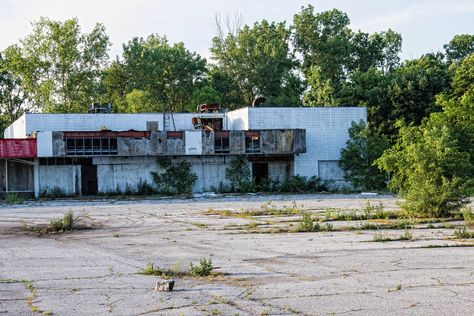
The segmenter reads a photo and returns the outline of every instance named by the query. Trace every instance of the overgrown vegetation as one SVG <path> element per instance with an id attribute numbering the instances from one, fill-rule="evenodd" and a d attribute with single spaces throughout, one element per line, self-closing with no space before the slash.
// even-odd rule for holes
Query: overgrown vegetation
<path id="1" fill-rule="evenodd" d="M 7 193 L 5 196 L 5 201 L 9 204 L 20 204 L 24 203 L 24 200 L 16 193 Z"/>
<path id="2" fill-rule="evenodd" d="M 39 235 L 58 234 L 70 231 L 77 230 L 89 229 L 93 227 L 91 224 L 87 224 L 83 221 L 89 216 L 83 216 L 75 217 L 72 211 L 67 211 L 62 218 L 52 219 L 49 224 L 45 225 L 31 226 L 25 226 L 29 230 L 38 233 Z"/>
<path id="3" fill-rule="evenodd" d="M 474 73 L 474 34 L 456 34 L 442 51 L 427 53 L 415 59 L 401 61 L 402 36 L 392 29 L 370 34 L 350 29 L 350 16 L 337 9 L 319 12 L 311 4 L 296 12 L 290 25 L 280 22 L 257 21 L 252 25 L 240 25 L 240 21 L 219 24 L 210 49 L 214 62 L 210 63 L 181 43 L 170 44 L 165 36 L 156 34 L 138 36 L 123 44 L 123 54 L 112 62 L 108 62 L 109 39 L 103 25 L 97 23 L 89 33 L 82 32 L 78 19 L 55 21 L 44 17 L 32 22 L 32 33 L 0 52 L 0 122 L 3 129 L 27 111 L 78 113 L 87 111 L 87 105 L 96 102 L 113 102 L 115 112 L 194 111 L 196 103 L 219 102 L 230 109 L 250 104 L 255 97 L 262 95 L 268 100 L 261 106 L 367 106 L 368 125 L 355 124 L 351 130 L 351 138 L 342 153 L 341 166 L 356 189 L 384 189 L 385 173 L 390 174 L 389 188 L 404 198 L 403 208 L 412 215 L 443 217 L 458 211 L 474 191 Z M 256 184 L 243 158 L 234 164 L 230 173 L 231 190 L 243 193 L 258 191 L 297 193 L 323 191 L 325 184 L 315 183 L 316 179 L 291 178 L 282 183 L 269 179 Z M 165 173 L 153 176 L 160 194 L 188 194 L 195 179 L 185 162 L 166 164 Z M 391 146 L 376 162 L 383 172 L 376 170 L 373 164 L 387 145 Z M 135 191 L 152 193 L 152 186 L 145 185 Z"/>
<path id="4" fill-rule="evenodd" d="M 387 234 L 379 232 L 376 233 L 373 238 L 373 241 L 378 242 L 397 241 L 406 241 L 411 240 L 413 239 L 413 235 L 411 231 L 407 229 L 406 229 L 402 235 L 395 237 L 390 236 Z"/>
<path id="5" fill-rule="evenodd" d="M 234 158 L 230 163 L 225 173 L 226 178 L 230 183 L 231 186 L 230 189 L 233 192 L 242 192 L 240 193 L 254 192 L 256 189 L 255 181 L 251 178 L 251 173 L 248 161 L 246 157 L 239 156 Z"/>
<path id="6" fill-rule="evenodd" d="M 466 226 L 461 226 L 463 227 L 458 227 L 456 228 L 454 233 L 456 237 L 456 238 L 463 239 L 467 239 L 474 238 L 474 232 L 470 231 L 468 231 Z"/>
<path id="7" fill-rule="evenodd" d="M 301 212 L 299 225 L 296 230 L 298 232 L 305 232 L 320 231 L 321 229 L 320 225 L 318 222 L 314 222 L 312 216 L 310 212 Z"/>
<path id="8" fill-rule="evenodd" d="M 248 160 L 244 157 L 236 157 L 231 162 L 229 166 L 226 170 L 226 178 L 230 183 L 230 188 L 226 191 L 244 193 L 255 192 L 286 193 L 313 193 L 317 192 L 328 191 L 327 184 L 321 181 L 318 177 L 314 176 L 308 178 L 303 176 L 292 176 L 288 178 L 283 182 L 269 178 L 263 179 L 258 185 L 253 177 L 252 178 Z"/>
<path id="9" fill-rule="evenodd" d="M 156 172 L 151 172 L 154 181 L 159 193 L 166 194 L 191 194 L 193 185 L 197 179 L 197 176 L 193 173 L 191 171 L 189 162 L 185 161 L 174 162 L 170 157 L 160 157 L 157 161 L 159 165 L 164 171 L 163 173 L 159 174 Z"/>
<path id="10" fill-rule="evenodd" d="M 378 169 L 374 163 L 383 153 L 389 146 L 388 140 L 385 136 L 381 136 L 374 132 L 362 119 L 359 123 L 353 122 L 349 132 L 349 139 L 346 143 L 346 147 L 341 150 L 341 156 L 339 164 L 344 173 L 344 180 L 351 182 L 356 189 L 365 190 L 384 190 L 386 187 L 387 174 Z"/>
<path id="11" fill-rule="evenodd" d="M 158 276 L 167 279 L 173 277 L 203 277 L 210 276 L 212 272 L 213 268 L 212 262 L 210 258 L 201 257 L 197 266 L 190 262 L 188 271 L 182 270 L 181 262 L 177 262 L 174 266 L 169 269 L 164 269 L 153 265 L 153 263 L 147 263 L 145 267 L 139 272 L 141 274 Z"/>
<path id="12" fill-rule="evenodd" d="M 186 271 L 182 271 L 180 267 L 177 268 L 165 269 L 156 266 L 155 267 L 153 263 L 147 263 L 143 269 L 139 273 L 141 274 L 158 276 L 167 279 L 173 277 L 181 277 L 188 276 L 188 274 Z"/>

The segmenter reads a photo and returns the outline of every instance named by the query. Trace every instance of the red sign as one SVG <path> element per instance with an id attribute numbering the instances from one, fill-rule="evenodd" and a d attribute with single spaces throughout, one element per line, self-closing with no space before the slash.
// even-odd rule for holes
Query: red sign
<path id="1" fill-rule="evenodd" d="M 36 139 L 0 139 L 0 158 L 33 158 L 37 157 L 37 143 Z"/>

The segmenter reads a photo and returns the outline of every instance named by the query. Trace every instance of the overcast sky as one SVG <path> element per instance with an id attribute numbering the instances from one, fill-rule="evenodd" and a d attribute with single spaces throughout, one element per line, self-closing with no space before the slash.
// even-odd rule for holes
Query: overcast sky
<path id="1" fill-rule="evenodd" d="M 442 46 L 450 40 L 455 34 L 474 33 L 474 0 L 323 0 L 317 1 L 281 0 L 94 0 L 0 0 L 0 51 L 32 32 L 30 23 L 42 16 L 57 20 L 63 20 L 74 17 L 78 18 L 84 32 L 89 32 L 96 22 L 104 23 L 112 44 L 111 57 L 121 53 L 122 44 L 136 36 L 145 37 L 152 33 L 166 35 L 171 42 L 184 42 L 187 48 L 197 52 L 205 57 L 210 57 L 209 49 L 212 37 L 216 34 L 214 19 L 216 13 L 222 15 L 238 13 L 242 16 L 244 25 L 264 19 L 272 21 L 286 21 L 291 24 L 293 15 L 299 11 L 301 7 L 311 3 L 319 11 L 337 8 L 347 13 L 351 20 L 351 29 L 368 32 L 381 31 L 391 28 L 401 33 L 403 38 L 402 59 L 415 58 L 427 52 L 442 50 Z"/>

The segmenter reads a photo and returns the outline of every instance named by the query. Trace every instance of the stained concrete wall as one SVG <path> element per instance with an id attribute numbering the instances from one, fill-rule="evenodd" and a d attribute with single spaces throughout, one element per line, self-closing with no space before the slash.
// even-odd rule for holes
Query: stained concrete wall
<path id="1" fill-rule="evenodd" d="M 39 175 L 38 178 L 38 186 L 40 194 L 43 193 L 49 193 L 53 189 L 59 187 L 64 194 L 69 195 L 80 195 L 81 191 L 81 166 L 77 165 L 39 165 L 38 168 Z"/>
<path id="2" fill-rule="evenodd" d="M 98 191 L 102 193 L 113 192 L 119 190 L 123 191 L 127 189 L 127 184 L 130 189 L 136 189 L 140 181 L 151 184 L 154 183 L 150 172 L 161 172 L 160 168 L 157 163 L 155 158 L 147 157 L 130 157 L 126 158 L 114 157 L 102 157 L 100 158 L 94 158 L 92 163 L 97 165 Z"/>
<path id="3" fill-rule="evenodd" d="M 268 163 L 268 175 L 271 180 L 276 181 L 283 182 L 294 174 L 293 173 L 294 166 L 292 161 L 274 161 Z"/>
<path id="4" fill-rule="evenodd" d="M 93 159 L 93 163 L 97 165 L 98 189 L 100 193 L 114 192 L 118 189 L 124 191 L 128 187 L 135 190 L 140 181 L 147 181 L 150 185 L 154 183 L 150 172 L 163 172 L 154 158 L 150 157 L 131 157 L 127 158 L 115 157 L 101 157 Z M 172 160 L 177 161 L 185 160 L 191 163 L 191 171 L 197 175 L 197 179 L 193 187 L 193 192 L 197 192 L 214 191 L 219 189 L 221 185 L 228 185 L 228 181 L 225 177 L 225 171 L 231 160 L 231 159 L 221 156 L 217 157 L 204 157 L 200 158 L 194 157 L 182 157 Z"/>

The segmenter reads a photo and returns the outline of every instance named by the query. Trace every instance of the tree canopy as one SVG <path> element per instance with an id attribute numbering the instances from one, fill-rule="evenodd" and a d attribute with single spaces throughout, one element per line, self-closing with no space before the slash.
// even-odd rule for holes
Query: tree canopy
<path id="1" fill-rule="evenodd" d="M 98 98 L 100 93 L 99 88 L 102 71 L 108 60 L 109 39 L 105 32 L 105 27 L 101 24 L 96 24 L 90 33 L 82 33 L 77 19 L 72 19 L 61 22 L 42 18 L 38 21 L 33 23 L 33 32 L 15 45 L 8 47 L 4 52 L 5 57 L 9 62 L 9 72 L 20 80 L 23 91 L 29 95 L 28 101 L 36 108 L 46 112 L 83 112 L 87 110 L 87 106 Z"/>

